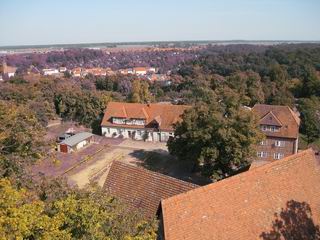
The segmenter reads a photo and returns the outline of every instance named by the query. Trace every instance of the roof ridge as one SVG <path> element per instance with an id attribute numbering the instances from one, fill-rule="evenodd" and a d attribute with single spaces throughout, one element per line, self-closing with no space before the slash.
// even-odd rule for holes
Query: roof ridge
<path id="1" fill-rule="evenodd" d="M 110 167 L 111 168 L 114 163 L 119 164 L 125 166 L 127 166 L 133 168 L 139 169 L 147 173 L 148 173 L 162 177 L 167 178 L 168 178 L 175 181 L 180 182 L 187 184 L 193 185 L 194 186 L 199 187 L 199 185 L 189 182 L 167 175 L 157 172 L 146 169 L 142 167 L 136 166 L 126 163 L 123 162 L 118 160 L 113 160 Z"/>
<path id="2" fill-rule="evenodd" d="M 305 155 L 312 154 L 313 158 L 315 158 L 312 148 L 308 149 L 293 155 L 284 158 L 278 161 L 276 161 L 260 166 L 257 167 L 249 171 L 244 172 L 219 181 L 214 183 L 209 184 L 205 186 L 200 187 L 174 196 L 166 199 L 163 199 L 162 202 L 166 202 L 171 201 L 174 199 L 180 198 L 184 196 L 190 194 L 195 192 L 193 191 L 204 191 L 205 189 L 212 188 L 211 190 L 226 184 L 230 182 L 230 181 L 234 181 L 239 178 L 245 176 L 251 176 L 257 172 L 259 172 L 263 171 L 267 169 L 270 169 L 274 167 L 279 165 L 280 166 L 288 162 L 290 162 L 300 158 L 300 157 Z"/>
<path id="3" fill-rule="evenodd" d="M 124 105 L 123 104 L 122 109 L 123 110 L 125 117 L 126 115 L 126 119 L 128 116 L 126 110 Z"/>
<path id="4" fill-rule="evenodd" d="M 150 117 L 149 116 L 144 107 L 142 107 L 142 111 L 146 118 L 146 119 Z"/>
<path id="5" fill-rule="evenodd" d="M 293 110 L 288 106 L 287 107 L 292 115 L 298 126 L 300 125 L 300 119 L 299 118 Z"/>

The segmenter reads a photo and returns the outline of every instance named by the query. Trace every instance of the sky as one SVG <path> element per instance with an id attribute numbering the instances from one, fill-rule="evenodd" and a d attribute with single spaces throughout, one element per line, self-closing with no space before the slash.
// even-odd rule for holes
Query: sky
<path id="1" fill-rule="evenodd" d="M 82 43 L 118 42 L 161 41 L 201 40 L 320 40 L 320 0 L 86 0 L 0 0 L 0 46 L 19 45 L 59 44 Z"/>

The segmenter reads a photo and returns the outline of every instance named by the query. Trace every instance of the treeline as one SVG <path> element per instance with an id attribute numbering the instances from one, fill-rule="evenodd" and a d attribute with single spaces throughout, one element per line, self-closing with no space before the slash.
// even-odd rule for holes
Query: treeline
<path id="1" fill-rule="evenodd" d="M 285 105 L 296 108 L 300 111 L 302 121 L 301 128 L 301 132 L 306 135 L 307 141 L 310 143 L 320 138 L 320 45 L 282 45 L 271 47 L 263 47 L 258 51 L 259 47 L 235 47 L 225 48 L 218 50 L 214 47 L 208 50 L 208 54 L 190 63 L 183 65 L 176 73 L 184 80 L 172 85 L 169 91 L 174 91 L 175 96 L 181 98 L 182 102 L 189 103 L 193 103 L 200 100 L 210 102 L 210 94 L 216 94 L 219 100 L 222 92 L 236 94 L 236 99 L 243 105 L 252 107 L 256 103 L 261 103 Z"/>
<path id="2" fill-rule="evenodd" d="M 287 105 L 299 111 L 301 115 L 301 136 L 300 141 L 306 140 L 308 144 L 319 141 L 320 137 L 320 45 L 303 45 L 295 47 L 291 46 L 262 47 L 240 46 L 224 47 L 218 50 L 214 47 L 208 50 L 208 54 L 182 66 L 176 73 L 176 81 L 168 88 L 162 88 L 165 97 L 169 93 L 183 103 L 191 104 L 196 106 L 183 115 L 183 121 L 175 125 L 175 136 L 168 141 L 169 152 L 174 155 L 186 166 L 195 171 L 199 171 L 204 175 L 214 180 L 218 180 L 232 175 L 247 168 L 255 155 L 254 146 L 260 142 L 262 138 L 258 130 L 258 123 L 250 111 L 244 110 L 244 106 L 252 107 L 255 103 L 262 103 L 278 105 Z"/>

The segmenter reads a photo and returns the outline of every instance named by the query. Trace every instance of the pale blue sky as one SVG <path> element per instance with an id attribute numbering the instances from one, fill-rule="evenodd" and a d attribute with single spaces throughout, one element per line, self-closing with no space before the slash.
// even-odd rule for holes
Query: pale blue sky
<path id="1" fill-rule="evenodd" d="M 320 0 L 87 0 L 0 0 L 0 46 L 7 45 L 78 43 L 105 42 L 134 41 L 162 41 L 185 40 L 314 40 L 320 40 Z"/>

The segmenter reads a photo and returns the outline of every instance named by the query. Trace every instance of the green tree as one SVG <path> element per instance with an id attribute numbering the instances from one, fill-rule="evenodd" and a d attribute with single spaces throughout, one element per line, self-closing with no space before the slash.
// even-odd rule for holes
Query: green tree
<path id="1" fill-rule="evenodd" d="M 314 96 L 310 97 L 312 98 L 307 98 L 300 100 L 298 107 L 301 114 L 301 132 L 306 135 L 308 144 L 314 141 L 319 138 L 320 138 L 320 99 Z"/>
<path id="2" fill-rule="evenodd" d="M 130 102 L 139 103 L 145 103 L 149 102 L 153 100 L 153 97 L 149 91 L 149 86 L 147 82 L 145 81 L 138 80 L 134 80 L 132 84 L 132 88 L 131 93 L 129 97 Z"/>
<path id="3" fill-rule="evenodd" d="M 222 102 L 219 104 L 198 104 L 194 107 L 183 114 L 183 121 L 175 125 L 175 134 L 173 138 L 169 139 L 168 146 L 170 153 L 176 156 L 180 161 L 184 163 L 192 169 L 200 169 L 204 175 L 216 180 L 229 176 L 241 168 L 248 165 L 254 153 L 254 146 L 262 139 L 262 135 L 258 127 L 256 118 L 249 110 L 238 107 L 227 107 Z"/>
<path id="4" fill-rule="evenodd" d="M 64 222 L 62 214 L 58 214 L 52 218 L 45 214 L 45 204 L 38 200 L 34 200 L 26 190 L 16 190 L 7 179 L 0 179 L 0 239 L 41 239 L 45 240 L 48 239 L 71 239 L 71 235 L 64 230 L 60 229 Z"/>
<path id="5" fill-rule="evenodd" d="M 39 123 L 33 111 L 26 106 L 22 105 L 18 106 L 10 102 L 0 101 L 0 176 L 4 176 L 9 177 L 15 175 L 22 177 L 25 167 L 33 163 L 34 160 L 38 159 L 41 155 L 41 149 L 42 145 L 41 140 L 44 133 L 44 129 Z"/>

